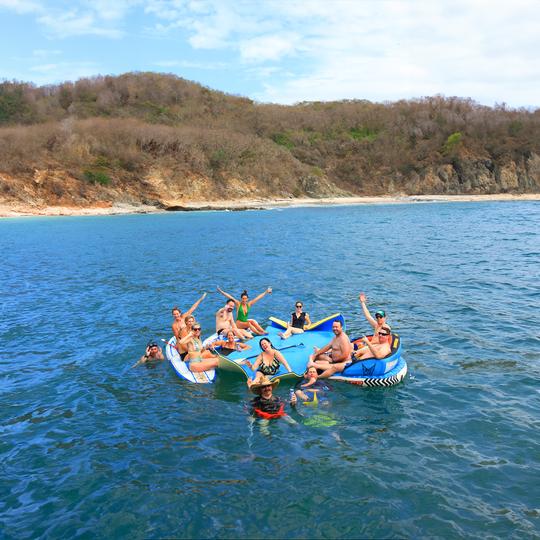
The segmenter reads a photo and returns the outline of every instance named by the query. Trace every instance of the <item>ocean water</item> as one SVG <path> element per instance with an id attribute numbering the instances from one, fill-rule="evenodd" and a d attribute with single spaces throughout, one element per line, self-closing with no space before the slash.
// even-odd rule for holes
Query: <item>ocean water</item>
<path id="1" fill-rule="evenodd" d="M 300 208 L 267 211 L 186 213 L 105 217 L 0 219 L 0 310 L 0 538 L 420 538 L 540 538 L 540 288 L 540 204 L 535 201 Z M 409 370 L 406 382 L 389 389 L 366 389 L 336 383 L 329 409 L 305 412 L 295 425 L 276 420 L 266 427 L 248 417 L 246 384 L 231 375 L 219 375 L 215 385 L 192 385 L 179 379 L 168 364 L 130 369 L 150 339 L 169 338 L 172 305 L 187 309 L 204 290 L 210 293 L 196 312 L 205 336 L 213 331 L 214 312 L 224 303 L 216 285 L 236 295 L 246 287 L 253 297 L 271 285 L 275 291 L 253 307 L 252 315 L 263 323 L 270 314 L 286 318 L 300 298 L 314 321 L 338 310 L 344 314 L 350 336 L 369 331 L 358 301 L 359 290 L 367 293 L 371 310 L 384 308 L 394 329 L 400 333 Z M 287 396 L 288 386 L 283 384 L 277 394 Z"/>

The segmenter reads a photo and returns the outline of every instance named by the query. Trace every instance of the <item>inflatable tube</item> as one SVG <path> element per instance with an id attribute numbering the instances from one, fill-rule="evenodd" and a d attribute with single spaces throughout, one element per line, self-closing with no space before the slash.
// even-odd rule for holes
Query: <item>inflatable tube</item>
<path id="1" fill-rule="evenodd" d="M 392 334 L 391 353 L 385 358 L 380 360 L 372 358 L 356 362 L 345 368 L 343 372 L 332 376 L 331 379 L 369 387 L 384 386 L 384 387 L 396 385 L 403 380 L 407 372 L 407 364 L 401 355 L 402 349 L 401 344 L 401 340 L 398 334 Z M 352 342 L 356 343 L 357 339 Z"/>
<path id="2" fill-rule="evenodd" d="M 213 383 L 216 374 L 215 370 L 210 370 L 202 372 L 193 372 L 189 369 L 188 364 L 182 360 L 175 346 L 176 344 L 176 338 L 172 337 L 167 343 L 165 349 L 167 358 L 178 376 L 192 383 L 203 384 Z"/>

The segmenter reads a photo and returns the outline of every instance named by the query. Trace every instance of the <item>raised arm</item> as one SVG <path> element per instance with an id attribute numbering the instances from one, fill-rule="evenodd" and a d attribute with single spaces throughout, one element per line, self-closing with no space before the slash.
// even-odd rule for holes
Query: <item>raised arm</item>
<path id="1" fill-rule="evenodd" d="M 234 301 L 236 303 L 234 304 L 239 304 L 241 302 L 228 293 L 224 291 L 219 287 L 217 287 L 217 291 L 224 296 L 229 299 Z"/>
<path id="2" fill-rule="evenodd" d="M 256 297 L 252 300 L 248 302 L 248 305 L 251 306 L 257 302 L 261 299 L 267 294 L 271 294 L 272 293 L 272 289 L 273 288 L 269 287 L 262 293 Z"/>
<path id="3" fill-rule="evenodd" d="M 370 324 L 374 329 L 377 327 L 377 322 L 371 315 L 367 307 L 366 302 L 366 298 L 364 293 L 360 293 L 359 298 L 364 315 Z"/>
<path id="4" fill-rule="evenodd" d="M 184 319 L 186 316 L 193 315 L 191 314 L 195 311 L 202 301 L 206 297 L 207 293 L 205 291 L 202 296 L 193 304 L 189 310 L 184 313 Z"/>
<path id="5" fill-rule="evenodd" d="M 192 339 L 194 335 L 192 331 L 189 331 L 183 338 L 178 341 L 177 339 L 177 346 L 180 345 L 184 345 L 189 344 L 189 343 Z"/>

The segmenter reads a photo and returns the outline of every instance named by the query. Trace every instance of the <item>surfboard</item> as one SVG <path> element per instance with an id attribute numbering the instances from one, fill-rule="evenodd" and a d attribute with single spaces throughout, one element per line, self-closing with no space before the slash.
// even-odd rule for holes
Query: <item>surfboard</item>
<path id="1" fill-rule="evenodd" d="M 210 370 L 202 372 L 193 372 L 189 369 L 187 364 L 181 359 L 179 353 L 175 347 L 176 343 L 176 338 L 173 336 L 167 343 L 165 349 L 167 358 L 178 376 L 192 383 L 201 384 L 206 384 L 211 383 L 214 381 L 216 374 L 215 370 Z"/>

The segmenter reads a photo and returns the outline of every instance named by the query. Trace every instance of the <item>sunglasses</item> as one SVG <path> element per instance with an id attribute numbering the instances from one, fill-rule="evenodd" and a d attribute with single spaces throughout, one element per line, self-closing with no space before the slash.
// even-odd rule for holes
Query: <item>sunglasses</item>
<path id="1" fill-rule="evenodd" d="M 388 336 L 391 334 L 385 333 L 383 333 L 379 332 L 378 335 L 381 336 Z"/>
<path id="2" fill-rule="evenodd" d="M 297 304 L 295 307 L 297 308 L 301 308 L 304 306 L 300 305 Z"/>
<path id="3" fill-rule="evenodd" d="M 193 330 L 196 331 L 201 331 L 201 328 L 199 327 L 193 327 Z"/>
<path id="4" fill-rule="evenodd" d="M 382 315 L 378 314 L 377 315 L 376 313 L 375 318 L 378 319 L 384 318 Z"/>

